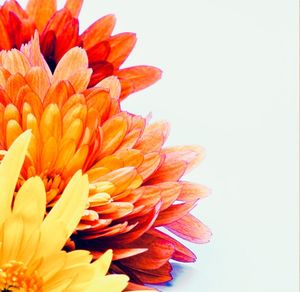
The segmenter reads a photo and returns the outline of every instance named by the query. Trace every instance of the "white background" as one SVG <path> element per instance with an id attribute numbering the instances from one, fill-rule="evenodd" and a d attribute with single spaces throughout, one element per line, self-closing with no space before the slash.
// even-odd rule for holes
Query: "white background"
<path id="1" fill-rule="evenodd" d="M 80 17 L 81 28 L 85 28 L 99 17 L 112 12 L 119 18 L 115 32 L 128 31 L 137 32 L 138 44 L 126 65 L 143 64 L 157 65 L 164 70 L 163 79 L 153 87 L 130 97 L 123 105 L 127 110 L 145 115 L 152 111 L 154 120 L 167 119 L 173 127 L 167 144 L 202 144 L 206 149 L 207 157 L 200 167 L 187 177 L 191 180 L 205 184 L 212 189 L 212 196 L 202 201 L 194 212 L 212 229 L 214 235 L 210 244 L 193 247 L 200 259 L 193 265 L 175 266 L 176 280 L 162 290 L 167 291 L 240 292 L 298 292 L 298 196 L 297 187 L 298 137 L 297 120 L 298 100 L 298 2 L 293 0 L 176 0 L 111 0 L 107 1 L 89 0 L 85 4 Z"/>

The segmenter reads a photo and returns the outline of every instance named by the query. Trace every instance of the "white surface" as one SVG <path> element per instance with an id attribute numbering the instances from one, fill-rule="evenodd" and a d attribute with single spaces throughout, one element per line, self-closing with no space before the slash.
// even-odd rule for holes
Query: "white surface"
<path id="1" fill-rule="evenodd" d="M 202 144 L 207 150 L 207 158 L 200 167 L 189 176 L 190 180 L 208 185 L 213 191 L 212 196 L 201 202 L 195 212 L 214 232 L 211 244 L 194 247 L 200 257 L 196 265 L 187 265 L 177 271 L 177 278 L 170 287 L 164 287 L 162 291 L 245 292 L 298 292 L 298 232 L 297 153 L 298 41 L 298 1 L 276 0 L 187 0 L 183 1 L 165 0 L 112 0 L 108 1 L 90 0 L 85 3 L 80 19 L 83 28 L 107 12 L 116 14 L 118 22 L 116 31 L 136 31 L 140 41 L 126 65 L 141 64 L 154 64 L 165 70 L 163 80 L 153 87 L 131 97 L 123 105 L 132 112 L 146 115 L 151 110 L 155 120 L 168 119 L 173 126 L 168 144 Z"/>

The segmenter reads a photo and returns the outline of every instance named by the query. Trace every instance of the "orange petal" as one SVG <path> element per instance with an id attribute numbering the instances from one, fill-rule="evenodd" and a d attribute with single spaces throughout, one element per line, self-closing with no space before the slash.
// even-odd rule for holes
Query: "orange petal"
<path id="1" fill-rule="evenodd" d="M 40 67 L 32 67 L 27 73 L 25 77 L 26 80 L 28 84 L 34 92 L 38 95 L 41 100 L 42 101 L 43 101 L 45 96 L 48 91 L 50 86 L 50 82 L 48 78 L 48 74 Z"/>
<path id="2" fill-rule="evenodd" d="M 65 81 L 61 81 L 57 83 L 53 85 L 52 85 L 47 93 L 43 102 L 44 107 L 45 107 L 51 103 L 56 103 L 60 109 L 61 109 L 64 103 L 65 103 L 69 96 L 68 95 L 68 89 Z"/>
<path id="3" fill-rule="evenodd" d="M 20 73 L 23 77 L 29 69 L 30 68 L 30 64 L 28 60 L 23 53 L 15 49 L 13 49 L 10 51 L 5 52 L 2 56 L 2 66 L 12 74 Z"/>
<path id="4" fill-rule="evenodd" d="M 43 142 L 45 143 L 50 137 L 54 137 L 58 140 L 60 139 L 62 130 L 61 116 L 60 111 L 57 106 L 56 104 L 49 104 L 45 109 L 42 115 L 40 125 L 40 129 L 42 137 Z"/>
<path id="5" fill-rule="evenodd" d="M 151 85 L 160 79 L 162 74 L 161 70 L 157 68 L 149 66 L 135 66 L 137 67 L 132 67 L 124 69 L 117 71 L 115 75 L 119 78 L 122 86 L 122 93 L 120 98 L 122 99 L 126 98 L 129 94 L 143 89 Z"/>
<path id="6" fill-rule="evenodd" d="M 151 176 L 149 181 L 148 182 L 148 183 L 155 184 L 160 182 L 171 181 L 178 181 L 182 176 L 185 172 L 187 167 L 187 163 L 185 161 L 169 160 L 170 161 L 165 161 L 159 169 Z"/>
<path id="7" fill-rule="evenodd" d="M 66 166 L 65 169 L 65 175 L 66 177 L 70 177 L 78 170 L 82 168 L 88 154 L 88 147 L 86 144 L 78 149 L 72 158 Z"/>
<path id="8" fill-rule="evenodd" d="M 180 184 L 176 182 L 167 182 L 163 183 L 157 184 L 155 186 L 160 188 L 161 192 L 162 205 L 161 210 L 162 211 L 166 209 L 171 206 L 172 203 L 177 199 L 180 194 L 182 188 Z"/>
<path id="9" fill-rule="evenodd" d="M 43 170 L 47 170 L 52 168 L 56 160 L 58 152 L 58 147 L 57 140 L 53 137 L 51 137 L 44 143 L 41 158 L 41 167 Z"/>
<path id="10" fill-rule="evenodd" d="M 114 249 L 113 252 L 113 261 L 122 259 L 134 256 L 142 253 L 148 250 L 146 249 L 148 248 L 130 248 L 126 249 Z"/>
<path id="11" fill-rule="evenodd" d="M 18 74 L 12 75 L 10 76 L 7 81 L 5 90 L 12 101 L 15 101 L 19 91 L 21 87 L 25 86 L 26 84 L 26 82 L 24 78 L 21 74 L 17 73 Z"/>
<path id="12" fill-rule="evenodd" d="M 69 10 L 73 16 L 77 18 L 79 15 L 83 2 L 83 0 L 67 0 L 65 6 L 65 8 L 69 9 Z"/>
<path id="13" fill-rule="evenodd" d="M 65 140 L 60 146 L 59 148 L 58 157 L 55 164 L 55 168 L 59 169 L 63 169 L 67 164 L 73 157 L 75 153 L 76 149 L 76 146 L 73 140 Z"/>
<path id="14" fill-rule="evenodd" d="M 108 181 L 115 185 L 116 189 L 115 188 L 114 194 L 118 194 L 126 189 L 131 183 L 135 178 L 137 174 L 136 170 L 132 167 L 123 167 L 125 168 L 118 169 L 110 172 L 98 178 L 97 181 Z"/>
<path id="15" fill-rule="evenodd" d="M 112 156 L 107 156 L 102 159 L 95 164 L 92 168 L 102 167 L 106 167 L 107 169 L 114 170 L 125 167 L 124 166 L 124 164 L 122 160 L 115 156 L 111 155 Z"/>
<path id="16" fill-rule="evenodd" d="M 188 182 L 182 182 L 184 181 L 180 182 L 180 183 L 182 187 L 180 194 L 178 197 L 178 200 L 187 202 L 194 201 L 207 197 L 210 193 L 210 189 L 202 185 L 197 184 Z"/>
<path id="17" fill-rule="evenodd" d="M 160 154 L 153 152 L 155 153 L 151 153 L 144 155 L 144 160 L 142 164 L 137 168 L 138 172 L 143 178 L 145 180 L 157 170 L 160 165 L 162 160 L 162 156 Z"/>
<path id="18" fill-rule="evenodd" d="M 125 61 L 134 47 L 136 42 L 136 35 L 133 33 L 121 33 L 114 36 L 109 39 L 110 51 L 107 61 L 113 64 L 114 67 L 117 68 Z"/>
<path id="19" fill-rule="evenodd" d="M 81 92 L 86 89 L 90 81 L 90 80 L 92 73 L 92 69 L 83 69 L 79 70 L 75 73 L 72 75 L 68 77 L 68 80 L 71 84 L 76 92 Z"/>
<path id="20" fill-rule="evenodd" d="M 68 80 L 70 76 L 75 75 L 73 74 L 81 69 L 84 69 L 88 71 L 88 58 L 86 52 L 82 49 L 78 47 L 74 48 L 70 49 L 62 58 L 57 65 L 57 66 L 54 72 L 52 82 L 53 83 L 63 80 Z"/>
<path id="21" fill-rule="evenodd" d="M 103 157 L 112 153 L 113 153 L 120 144 L 125 136 L 127 129 L 127 120 L 124 118 L 120 116 L 116 116 L 116 117 L 110 119 L 105 122 L 102 127 L 103 131 L 103 143 L 101 151 L 101 157 Z"/>
<path id="22" fill-rule="evenodd" d="M 204 157 L 204 150 L 202 147 L 198 146 L 176 146 L 172 147 L 164 148 L 162 152 L 166 154 L 168 159 L 175 160 L 181 160 L 186 162 L 188 166 L 186 170 L 187 172 L 189 171 L 198 165 L 200 161 L 202 161 Z"/>
<path id="23" fill-rule="evenodd" d="M 35 22 L 39 32 L 42 32 L 46 24 L 50 18 L 54 13 L 56 10 L 56 0 L 29 0 L 27 5 L 26 10 L 30 18 Z"/>
<path id="24" fill-rule="evenodd" d="M 186 247 L 178 241 L 166 234 L 156 229 L 152 229 L 147 232 L 147 233 L 155 237 L 160 238 L 166 240 L 172 244 L 174 245 L 175 251 L 172 256 L 172 259 L 183 262 L 194 262 L 196 261 L 196 257 L 194 253 L 192 252 Z"/>
<path id="25" fill-rule="evenodd" d="M 106 174 L 110 172 L 110 169 L 109 169 L 105 167 L 96 167 L 98 168 L 94 168 L 87 171 L 87 174 L 90 182 L 94 182 L 98 180 L 99 177 L 101 177 Z"/>
<path id="26" fill-rule="evenodd" d="M 169 242 L 163 239 L 157 238 L 151 235 L 145 234 L 134 243 L 132 243 L 133 246 L 137 245 L 141 247 L 147 247 L 147 251 L 132 258 L 128 258 L 121 261 L 125 265 L 134 269 L 143 270 L 156 270 L 163 266 L 172 256 L 174 252 L 174 246 Z"/>
<path id="27" fill-rule="evenodd" d="M 171 264 L 167 262 L 161 267 L 157 269 L 153 270 L 134 270 L 133 272 L 134 276 L 138 278 L 138 280 L 144 283 L 149 284 L 160 284 L 171 281 L 172 280 L 172 276 L 171 274 L 172 268 Z"/>
<path id="28" fill-rule="evenodd" d="M 114 15 L 107 15 L 93 23 L 89 28 L 85 30 L 81 36 L 81 40 L 83 41 L 83 45 L 86 50 L 87 50 L 95 45 L 100 42 L 109 38 L 112 32 L 115 25 L 116 20 Z"/>
<path id="29" fill-rule="evenodd" d="M 73 121 L 72 121 L 67 125 L 64 121 L 64 132 L 63 136 L 62 141 L 69 140 L 73 140 L 76 145 L 78 145 L 82 136 L 83 132 L 83 124 L 82 120 L 77 118 Z"/>
<path id="30" fill-rule="evenodd" d="M 99 87 L 108 90 L 108 91 L 110 94 L 111 98 L 118 99 L 119 99 L 121 91 L 121 85 L 117 77 L 113 76 L 111 76 L 102 80 L 96 85 L 94 86 Z"/>
<path id="31" fill-rule="evenodd" d="M 144 156 L 143 155 L 139 150 L 132 149 L 128 149 L 126 150 L 118 151 L 116 154 L 117 157 L 123 161 L 123 166 L 131 166 L 136 167 L 136 168 L 140 166 L 144 160 Z"/>
<path id="32" fill-rule="evenodd" d="M 123 202 L 113 202 L 109 204 L 101 206 L 94 207 L 93 209 L 98 212 L 101 219 L 112 219 L 114 220 L 119 219 L 131 213 L 133 209 L 133 205 L 131 203 Z"/>
<path id="33" fill-rule="evenodd" d="M 191 209 L 195 207 L 195 202 L 190 202 L 192 203 L 184 203 L 172 205 L 167 209 L 161 212 L 160 213 L 155 223 L 155 226 L 161 226 L 172 223 L 173 222 L 180 219 L 181 218 L 187 214 Z"/>
<path id="34" fill-rule="evenodd" d="M 9 120 L 6 127 L 6 149 L 8 149 L 17 137 L 23 132 L 21 127 L 17 121 L 13 120 Z"/>
<path id="35" fill-rule="evenodd" d="M 196 243 L 208 243 L 212 234 L 208 227 L 202 223 L 202 222 L 192 215 L 188 214 L 186 215 L 180 219 L 166 226 L 165 227 L 170 231 L 180 237 L 191 242 Z"/>
<path id="36" fill-rule="evenodd" d="M 159 202 L 155 207 L 150 210 L 147 214 L 143 216 L 138 218 L 139 220 L 137 226 L 129 233 L 118 236 L 118 242 L 121 244 L 127 244 L 133 242 L 138 238 L 140 237 L 149 230 L 155 221 L 159 213 L 160 207 L 161 207 L 161 203 Z"/>

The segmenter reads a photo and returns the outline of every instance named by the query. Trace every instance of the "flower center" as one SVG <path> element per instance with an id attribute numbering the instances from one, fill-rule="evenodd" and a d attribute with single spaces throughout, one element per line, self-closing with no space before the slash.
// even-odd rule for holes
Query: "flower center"
<path id="1" fill-rule="evenodd" d="M 41 276 L 40 278 L 36 271 L 32 272 L 29 272 L 27 267 L 21 262 L 14 261 L 12 260 L 5 264 L 0 268 L 0 291 L 5 292 L 24 291 L 31 291 L 33 292 L 38 291 L 42 291 L 43 284 Z"/>

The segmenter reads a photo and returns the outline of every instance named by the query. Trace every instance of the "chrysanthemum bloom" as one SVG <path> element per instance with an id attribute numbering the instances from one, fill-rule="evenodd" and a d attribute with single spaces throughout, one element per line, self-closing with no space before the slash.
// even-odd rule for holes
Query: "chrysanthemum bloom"
<path id="1" fill-rule="evenodd" d="M 80 168 L 89 176 L 90 188 L 87 209 L 68 247 L 89 249 L 96 259 L 106 250 L 110 248 L 114 249 L 114 261 L 110 271 L 128 274 L 135 283 L 159 283 L 171 280 L 171 270 L 170 259 L 186 262 L 193 262 L 196 258 L 194 254 L 182 244 L 163 231 L 163 227 L 179 237 L 195 243 L 203 243 L 209 241 L 210 233 L 206 226 L 189 213 L 196 202 L 207 194 L 207 188 L 192 183 L 181 181 L 181 177 L 203 158 L 202 148 L 190 146 L 163 148 L 168 132 L 168 125 L 163 122 L 149 124 L 144 118 L 120 111 L 119 102 L 120 85 L 114 76 L 100 82 L 97 86 L 87 89 L 91 74 L 86 53 L 83 49 L 73 48 L 62 57 L 53 74 L 40 54 L 38 41 L 36 37 L 33 42 L 25 46 L 20 50 L 2 51 L 0 57 L 0 148 L 5 150 L 25 130 L 32 129 L 33 135 L 29 148 L 29 154 L 25 162 L 19 181 L 19 185 L 32 176 L 39 175 L 45 184 L 47 195 L 47 203 L 49 208 L 55 204 L 70 178 Z"/>
<path id="2" fill-rule="evenodd" d="M 75 46 L 80 46 L 86 50 L 89 58 L 89 66 L 94 70 L 88 85 L 93 86 L 103 79 L 109 76 L 114 75 L 118 77 L 121 83 L 121 99 L 136 91 L 143 89 L 149 86 L 158 80 L 161 75 L 161 71 L 155 67 L 149 66 L 136 66 L 123 69 L 119 69 L 131 52 L 136 42 L 136 37 L 134 33 L 122 33 L 115 35 L 111 35 L 115 25 L 115 17 L 112 15 L 108 15 L 98 20 L 80 35 L 79 32 L 79 23 L 77 18 L 81 8 L 83 0 L 67 0 L 64 8 L 56 12 L 56 0 L 29 0 L 26 10 L 23 10 L 21 6 L 14 0 L 7 0 L 0 9 L 0 49 L 20 48 L 22 44 L 29 41 L 33 35 L 35 29 L 38 29 L 40 36 L 42 52 L 52 71 L 55 69 L 59 61 L 68 50 Z"/>
<path id="3" fill-rule="evenodd" d="M 0 291 L 68 291 L 72 292 L 91 291 L 116 291 L 122 291 L 127 285 L 128 277 L 124 275 L 113 275 L 105 276 L 111 262 L 112 256 L 111 250 L 91 264 L 92 257 L 88 251 L 80 250 L 67 253 L 62 249 L 78 223 L 85 208 L 88 192 L 88 178 L 82 175 L 80 171 L 75 174 L 66 188 L 55 206 L 44 219 L 46 208 L 46 195 L 43 183 L 39 177 L 33 177 L 26 181 L 14 196 L 14 191 L 25 156 L 31 135 L 29 130 L 16 139 L 0 164 Z"/>

